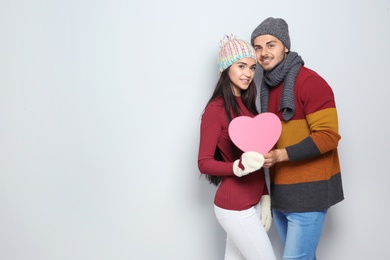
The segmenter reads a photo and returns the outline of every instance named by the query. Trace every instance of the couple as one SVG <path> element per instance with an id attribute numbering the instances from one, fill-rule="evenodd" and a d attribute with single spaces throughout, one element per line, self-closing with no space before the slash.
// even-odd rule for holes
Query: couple
<path id="1" fill-rule="evenodd" d="M 283 259 L 316 260 L 316 250 L 322 231 L 323 225 L 328 208 L 343 200 L 343 193 L 337 148 L 339 140 L 337 114 L 333 92 L 325 80 L 315 72 L 304 66 L 304 62 L 298 54 L 290 50 L 291 46 L 287 23 L 283 19 L 270 17 L 263 21 L 251 34 L 251 44 L 238 39 L 235 35 L 227 35 L 222 39 L 218 62 L 220 77 L 214 91 L 203 113 L 201 122 L 198 166 L 201 173 L 205 174 L 209 181 L 218 186 L 214 201 L 215 215 L 227 234 L 225 259 L 270 260 L 276 259 L 272 246 L 267 234 L 273 218 L 278 233 L 284 247 Z M 282 134 L 273 150 L 263 155 L 256 152 L 243 152 L 233 144 L 228 135 L 228 126 L 230 121 L 237 116 L 255 116 L 258 112 L 256 106 L 256 87 L 253 80 L 257 61 L 264 71 L 260 90 L 261 112 L 271 112 L 276 114 L 282 122 Z M 269 168 L 271 183 L 271 189 L 269 194 L 264 175 L 264 168 Z"/>

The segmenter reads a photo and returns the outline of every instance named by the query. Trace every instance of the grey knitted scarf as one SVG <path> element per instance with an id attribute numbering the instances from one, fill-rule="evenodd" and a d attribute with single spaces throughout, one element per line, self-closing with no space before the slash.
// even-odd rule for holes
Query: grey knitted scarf
<path id="1" fill-rule="evenodd" d="M 284 81 L 280 103 L 279 111 L 283 111 L 282 115 L 285 121 L 289 121 L 293 116 L 295 111 L 294 94 L 294 88 L 296 77 L 300 69 L 304 64 L 304 62 L 300 56 L 295 52 L 290 52 L 284 60 L 277 66 L 273 70 L 269 71 L 264 71 L 260 91 L 261 108 L 261 112 L 268 112 L 268 107 L 269 89 L 279 85 L 280 83 Z"/>

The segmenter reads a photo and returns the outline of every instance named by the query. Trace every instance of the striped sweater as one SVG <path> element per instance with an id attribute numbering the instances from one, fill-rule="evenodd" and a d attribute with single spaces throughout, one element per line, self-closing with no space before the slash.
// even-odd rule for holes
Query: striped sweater
<path id="1" fill-rule="evenodd" d="M 333 92 L 331 88 L 324 79 L 315 72 L 305 67 L 301 67 L 296 80 L 294 89 L 295 103 L 295 113 L 292 119 L 287 122 L 282 120 L 282 112 L 278 110 L 283 87 L 283 83 L 270 90 L 268 111 L 277 114 L 282 121 L 282 133 L 275 148 L 286 148 L 290 161 L 278 163 L 270 169 L 271 183 L 272 207 L 277 210 L 289 212 L 302 212 L 326 209 L 344 199 L 338 153 L 337 149 L 340 138 L 338 131 L 338 117 Z"/>

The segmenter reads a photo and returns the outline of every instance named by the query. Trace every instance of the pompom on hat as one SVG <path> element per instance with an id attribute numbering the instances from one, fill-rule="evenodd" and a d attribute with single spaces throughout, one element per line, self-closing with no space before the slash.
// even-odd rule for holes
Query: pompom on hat
<path id="1" fill-rule="evenodd" d="M 255 52 L 252 46 L 248 43 L 242 40 L 238 39 L 236 35 L 232 34 L 225 35 L 220 41 L 220 48 L 218 60 L 218 64 L 219 72 L 221 73 L 235 62 L 243 58 L 252 58 L 256 60 Z"/>
<path id="2" fill-rule="evenodd" d="M 275 37 L 281 41 L 285 46 L 288 50 L 290 50 L 291 44 L 289 34 L 288 25 L 284 19 L 278 18 L 269 17 L 262 22 L 260 24 L 252 33 L 251 38 L 251 44 L 254 45 L 254 41 L 258 36 L 265 35 L 271 35 Z"/>

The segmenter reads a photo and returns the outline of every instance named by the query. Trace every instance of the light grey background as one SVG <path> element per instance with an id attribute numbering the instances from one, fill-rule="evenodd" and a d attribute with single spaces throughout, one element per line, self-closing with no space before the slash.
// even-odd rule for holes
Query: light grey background
<path id="1" fill-rule="evenodd" d="M 197 162 L 200 116 L 218 78 L 216 63 L 219 40 L 224 33 L 234 33 L 247 41 L 253 29 L 264 19 L 270 16 L 285 18 L 289 24 L 293 51 L 297 51 L 308 66 L 323 76 L 333 88 L 339 113 L 341 140 L 339 148 L 346 199 L 329 211 L 318 252 L 319 260 L 390 259 L 388 252 L 389 212 L 389 131 L 388 122 L 390 50 L 390 0 L 365 1 L 361 0 L 234 1 L 228 0 L 200 1 L 48 0 L 0 0 L 0 259 L 11 260 L 90 260 L 154 259 L 214 260 L 223 258 L 225 234 L 215 219 L 213 211 L 213 199 L 215 188 L 199 177 Z M 281 252 L 279 240 L 273 227 L 269 234 L 278 256 Z"/>

